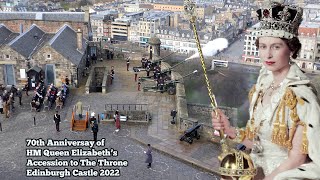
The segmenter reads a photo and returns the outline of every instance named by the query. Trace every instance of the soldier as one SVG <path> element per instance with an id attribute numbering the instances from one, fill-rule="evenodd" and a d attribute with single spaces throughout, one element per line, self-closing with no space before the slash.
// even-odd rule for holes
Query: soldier
<path id="1" fill-rule="evenodd" d="M 19 104 L 21 107 L 22 103 L 22 91 L 21 93 L 22 89 L 21 91 L 19 87 L 17 92 L 17 94 L 16 92 L 18 99 L 19 97 Z"/>
<path id="2" fill-rule="evenodd" d="M 93 54 L 91 58 L 92 60 L 92 65 L 93 63 L 96 64 L 97 62 L 97 58 L 95 54 Z"/>
<path id="3" fill-rule="evenodd" d="M 135 77 L 134 78 L 136 83 L 137 79 L 137 75 L 138 75 L 136 71 L 135 73 Z"/>
<path id="4" fill-rule="evenodd" d="M 91 114 L 90 123 L 92 127 L 94 123 L 96 123 L 95 113 L 93 111 Z"/>
<path id="5" fill-rule="evenodd" d="M 146 68 L 147 75 L 148 77 L 151 70 L 150 66 L 148 65 Z"/>
<path id="6" fill-rule="evenodd" d="M 114 55 L 113 50 L 110 54 L 111 59 L 113 59 Z"/>
<path id="7" fill-rule="evenodd" d="M 116 129 L 115 131 L 118 132 L 119 131 L 121 126 L 120 123 L 120 115 L 118 110 L 117 109 L 114 116 Z"/>
<path id="8" fill-rule="evenodd" d="M 60 132 L 59 127 L 60 121 L 61 123 L 60 114 L 59 116 L 58 112 L 57 110 L 54 116 L 54 121 L 56 125 L 56 131 L 59 132 Z"/>
<path id="9" fill-rule="evenodd" d="M 65 84 L 69 86 L 69 80 L 67 75 L 65 78 Z"/>
<path id="10" fill-rule="evenodd" d="M 97 142 L 97 138 L 98 128 L 98 124 L 95 122 L 92 126 L 92 130 L 93 134 L 94 142 Z"/>
<path id="11" fill-rule="evenodd" d="M 3 114 L 3 100 L 1 94 L 0 95 L 0 113 Z"/>
<path id="12" fill-rule="evenodd" d="M 110 84 L 112 84 L 114 79 L 115 71 L 114 70 L 114 66 L 111 67 L 110 80 Z"/>
<path id="13" fill-rule="evenodd" d="M 114 75 L 115 74 L 114 67 L 113 65 L 111 68 L 111 73 Z"/>
<path id="14" fill-rule="evenodd" d="M 177 112 L 176 110 L 172 110 L 170 116 L 171 114 L 171 118 L 172 116 L 171 124 L 175 124 L 175 119 Z"/>
<path id="15" fill-rule="evenodd" d="M 10 91 L 11 92 L 15 95 L 17 91 L 17 87 L 16 89 L 15 85 L 12 85 Z"/>
<path id="16" fill-rule="evenodd" d="M 158 85 L 157 85 L 159 88 L 162 94 L 164 90 L 164 81 L 163 76 L 160 76 L 160 77 L 157 82 L 158 82 Z"/>
<path id="17" fill-rule="evenodd" d="M 146 68 L 146 60 L 143 56 L 141 60 L 142 68 Z"/>
<path id="18" fill-rule="evenodd" d="M 127 71 L 129 71 L 130 61 L 130 57 L 128 57 L 126 62 L 127 66 Z"/>

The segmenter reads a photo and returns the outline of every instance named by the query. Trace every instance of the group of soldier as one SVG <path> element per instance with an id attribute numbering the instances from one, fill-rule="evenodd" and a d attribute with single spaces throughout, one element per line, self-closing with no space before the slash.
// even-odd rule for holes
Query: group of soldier
<path id="1" fill-rule="evenodd" d="M 161 61 L 157 62 L 154 64 L 150 61 L 151 60 L 143 57 L 142 56 L 141 62 L 142 66 L 140 67 L 145 68 L 145 69 L 147 73 L 147 77 L 150 77 L 150 71 L 153 70 L 153 77 L 154 79 L 157 83 L 156 87 L 163 93 L 164 89 L 165 81 L 166 73 L 161 72 Z"/>
<path id="2" fill-rule="evenodd" d="M 19 99 L 19 105 L 22 105 L 22 89 L 18 88 L 18 90 L 13 84 L 11 87 L 9 91 L 7 91 L 5 87 L 2 86 L 4 85 L 0 85 L 0 113 L 3 114 L 4 114 L 5 118 L 9 118 L 9 117 L 14 110 L 15 108 L 14 104 L 15 102 L 15 97 L 18 97 Z"/>
<path id="3" fill-rule="evenodd" d="M 36 88 L 35 93 L 32 99 L 31 106 L 37 110 L 39 112 L 42 105 L 44 105 L 44 107 L 52 108 L 53 104 L 56 103 L 56 108 L 64 106 L 66 98 L 69 93 L 69 87 L 70 83 L 68 77 L 66 77 L 65 80 L 60 89 L 52 84 L 49 85 L 46 92 L 46 89 L 43 82 L 40 82 L 38 86 Z"/>

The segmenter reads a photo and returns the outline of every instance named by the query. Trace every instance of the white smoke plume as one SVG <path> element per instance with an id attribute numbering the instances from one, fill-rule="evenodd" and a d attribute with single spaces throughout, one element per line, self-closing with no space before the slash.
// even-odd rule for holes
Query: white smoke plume
<path id="1" fill-rule="evenodd" d="M 206 57 L 214 56 L 218 51 L 220 52 L 224 49 L 228 47 L 228 40 L 224 38 L 218 38 L 208 42 L 202 49 L 203 56 Z M 186 60 L 192 59 L 199 58 L 199 53 L 197 52 L 188 58 Z"/>

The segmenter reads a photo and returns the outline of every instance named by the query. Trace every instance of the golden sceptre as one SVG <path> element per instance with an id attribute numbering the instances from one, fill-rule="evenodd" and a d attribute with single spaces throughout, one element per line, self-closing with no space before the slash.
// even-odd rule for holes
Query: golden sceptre
<path id="1" fill-rule="evenodd" d="M 222 152 L 219 156 L 220 164 L 219 172 L 221 176 L 225 176 L 230 177 L 233 179 L 246 180 L 252 179 L 256 174 L 256 170 L 251 159 L 249 155 L 242 151 L 237 150 L 228 146 L 227 138 L 225 136 L 223 130 L 219 130 L 221 140 L 220 143 L 222 148 Z M 196 6 L 195 3 L 190 0 L 184 0 L 184 8 L 185 12 L 188 17 L 191 24 L 197 46 L 198 51 L 205 79 L 206 85 L 212 108 L 217 116 L 218 114 L 217 110 L 218 106 L 214 95 L 211 89 L 210 82 L 207 75 L 205 63 L 196 27 L 196 19 L 195 10 Z"/>

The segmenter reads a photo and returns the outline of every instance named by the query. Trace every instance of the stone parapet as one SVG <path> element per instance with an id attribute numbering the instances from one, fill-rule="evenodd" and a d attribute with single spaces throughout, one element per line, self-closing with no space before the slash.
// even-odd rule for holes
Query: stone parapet
<path id="1" fill-rule="evenodd" d="M 106 66 L 105 70 L 102 83 L 102 93 L 105 94 L 107 93 L 107 88 L 110 76 L 109 77 L 109 72 L 107 67 Z"/>
<path id="2" fill-rule="evenodd" d="M 188 112 L 190 112 L 190 116 L 197 119 L 201 123 L 203 123 L 211 126 L 211 117 L 212 107 L 209 105 L 200 104 L 196 104 L 188 103 Z M 238 118 L 238 109 L 236 108 L 229 107 L 219 106 L 219 110 L 220 109 L 225 112 L 231 123 L 231 125 L 236 126 L 237 126 Z"/>

